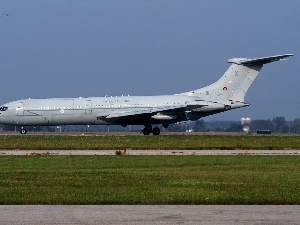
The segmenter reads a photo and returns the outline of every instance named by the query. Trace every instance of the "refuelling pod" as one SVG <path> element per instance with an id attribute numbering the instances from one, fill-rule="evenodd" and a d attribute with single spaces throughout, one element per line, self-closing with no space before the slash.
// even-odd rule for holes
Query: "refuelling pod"
<path id="1" fill-rule="evenodd" d="M 158 114 L 151 116 L 151 118 L 158 120 L 172 120 L 177 118 L 177 116 L 175 115 L 167 115 L 158 113 Z"/>

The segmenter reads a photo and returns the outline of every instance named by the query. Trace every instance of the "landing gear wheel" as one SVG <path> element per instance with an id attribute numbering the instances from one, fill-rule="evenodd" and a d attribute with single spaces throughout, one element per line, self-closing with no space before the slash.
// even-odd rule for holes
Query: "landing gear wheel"
<path id="1" fill-rule="evenodd" d="M 154 127 L 152 131 L 153 135 L 159 135 L 160 133 L 160 129 L 157 127 L 155 127 L 155 129 Z"/>
<path id="2" fill-rule="evenodd" d="M 22 135 L 27 133 L 27 130 L 23 128 L 20 130 L 20 132 Z"/>
<path id="3" fill-rule="evenodd" d="M 142 131 L 143 134 L 145 135 L 149 135 L 152 131 L 152 130 L 148 128 L 144 128 Z"/>

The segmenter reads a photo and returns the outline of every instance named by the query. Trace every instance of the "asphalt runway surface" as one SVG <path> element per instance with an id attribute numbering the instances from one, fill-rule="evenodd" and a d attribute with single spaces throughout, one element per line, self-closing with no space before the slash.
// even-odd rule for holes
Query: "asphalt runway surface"
<path id="1" fill-rule="evenodd" d="M 216 206 L 174 205 L 139 205 L 135 206 L 131 205 L 83 206 L 39 205 L 26 205 L 22 206 L 0 206 L 0 225 L 54 225 L 78 225 L 119 224 L 130 225 L 141 224 L 145 225 L 156 224 L 197 224 L 214 225 L 218 224 L 227 225 L 239 225 L 243 224 L 252 225 L 262 224 L 267 225 L 291 225 L 300 224 L 300 206 L 291 206 L 287 205 L 277 206 L 247 206 L 241 205 L 237 206 L 227 205 Z"/>
<path id="2" fill-rule="evenodd" d="M 125 155 L 300 155 L 300 150 L 127 150 Z M 116 150 L 0 150 L 0 155 L 116 155 Z M 123 153 L 125 151 L 120 151 Z"/>

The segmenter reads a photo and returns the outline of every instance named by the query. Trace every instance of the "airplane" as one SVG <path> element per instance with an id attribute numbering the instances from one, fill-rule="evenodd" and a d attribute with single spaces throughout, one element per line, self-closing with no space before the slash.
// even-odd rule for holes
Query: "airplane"
<path id="1" fill-rule="evenodd" d="M 172 95 L 150 96 L 130 96 L 74 98 L 27 99 L 15 101 L 5 104 L 0 107 L 0 124 L 13 125 L 21 126 L 20 133 L 27 134 L 26 126 L 39 126 L 82 125 L 120 125 L 124 126 L 131 125 L 144 125 L 142 132 L 145 136 L 151 134 L 156 135 L 160 135 L 160 129 L 157 127 L 152 128 L 152 125 L 162 125 L 165 129 L 171 124 L 177 123 L 183 121 L 194 121 L 203 117 L 243 107 L 250 106 L 244 100 L 245 94 L 263 66 L 265 64 L 284 59 L 294 54 L 285 54 L 259 58 L 234 58 L 227 60 L 231 65 L 221 78 L 214 83 L 205 87 L 191 91 Z"/>

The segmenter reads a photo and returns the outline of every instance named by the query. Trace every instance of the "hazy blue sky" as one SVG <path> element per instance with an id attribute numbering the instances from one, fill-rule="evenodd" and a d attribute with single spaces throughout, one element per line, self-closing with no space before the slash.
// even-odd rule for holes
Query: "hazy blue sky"
<path id="1" fill-rule="evenodd" d="M 174 94 L 196 89 L 207 85 L 217 80 L 229 68 L 228 58 L 243 57 L 252 58 L 289 53 L 296 54 L 288 60 L 265 65 L 258 77 L 248 91 L 245 101 L 250 103 L 250 107 L 230 111 L 206 118 L 206 120 L 238 120 L 242 117 L 249 117 L 253 119 L 266 119 L 278 116 L 285 116 L 289 121 L 300 117 L 300 66 L 299 62 L 300 50 L 300 0 L 253 0 L 249 1 L 237 0 L 178 1 L 173 0 L 28 0 L 0 0 L 0 60 L 1 104 L 14 100 L 30 98 L 71 97 L 83 97 L 112 95 L 151 95 Z"/>

